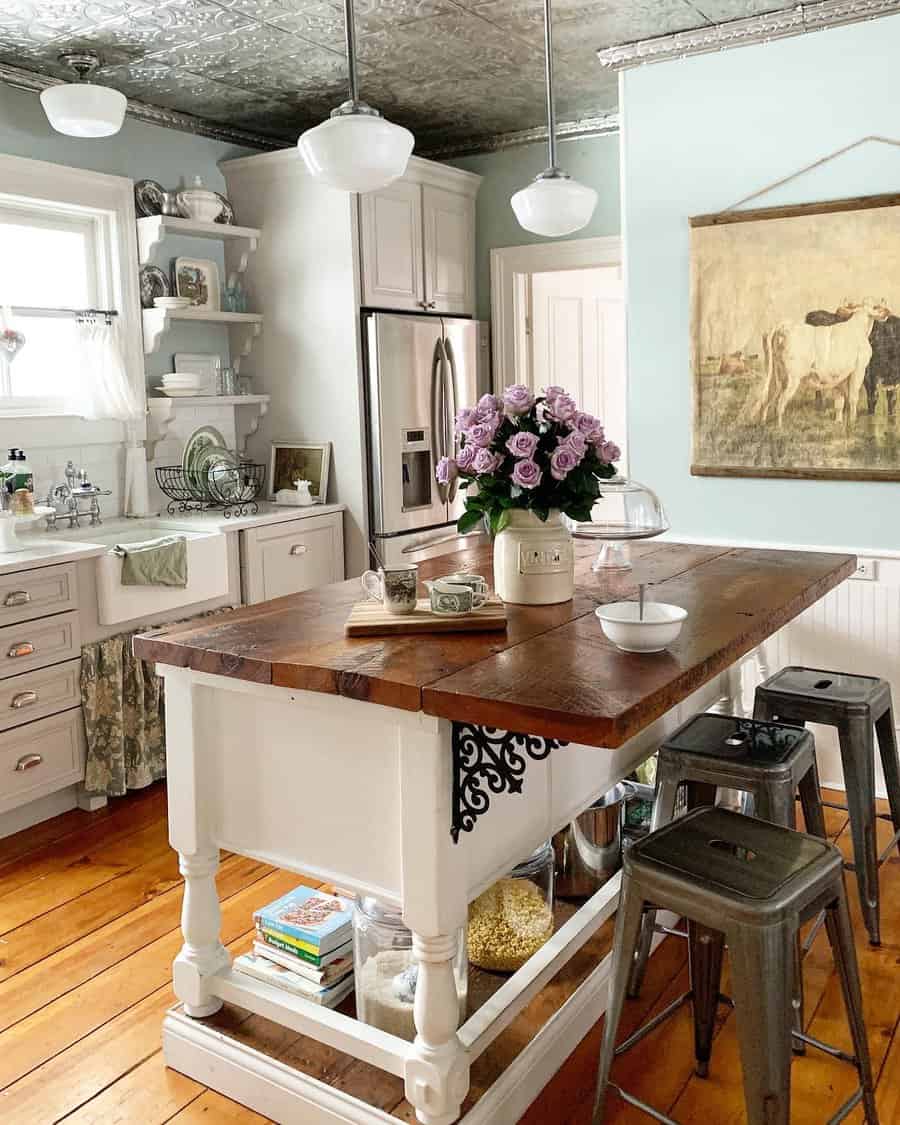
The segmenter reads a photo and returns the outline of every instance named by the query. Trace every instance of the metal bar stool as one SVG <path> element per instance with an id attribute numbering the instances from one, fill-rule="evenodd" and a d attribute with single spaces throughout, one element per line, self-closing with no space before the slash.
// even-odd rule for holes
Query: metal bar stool
<path id="1" fill-rule="evenodd" d="M 813 722 L 837 727 L 847 799 L 847 805 L 827 804 L 849 813 L 854 862 L 845 866 L 856 873 L 862 911 L 871 944 L 880 945 L 880 911 L 878 869 L 900 838 L 900 771 L 889 683 L 879 678 L 790 666 L 767 679 L 756 691 L 754 714 L 757 719 L 802 724 Z M 876 814 L 875 803 L 873 728 L 877 736 L 888 794 L 890 814 Z M 894 829 L 893 838 L 879 857 L 877 851 L 876 823 L 878 817 L 890 821 Z"/>
<path id="2" fill-rule="evenodd" d="M 724 942 L 729 948 L 748 1125 L 788 1125 L 790 1117 L 791 1006 L 790 1001 L 798 927 L 823 908 L 855 1050 L 853 1056 L 805 1035 L 804 1041 L 856 1066 L 861 1085 L 828 1122 L 835 1125 L 862 1102 L 867 1125 L 878 1125 L 853 936 L 844 890 L 842 856 L 829 842 L 721 808 L 699 808 L 637 842 L 625 853 L 621 893 L 616 923 L 610 994 L 599 1063 L 594 1125 L 602 1124 L 608 1087 L 664 1125 L 677 1125 L 672 1119 L 609 1081 L 613 1057 L 628 1049 L 661 1021 L 657 1016 L 616 1049 L 615 1042 L 646 903 L 686 916 L 694 936 L 690 948 L 695 1024 L 695 1052 L 702 1073 L 710 1056 Z"/>
<path id="3" fill-rule="evenodd" d="M 651 832 L 673 821 L 680 785 L 687 784 L 689 808 L 714 804 L 716 787 L 741 790 L 752 794 L 757 817 L 791 828 L 796 827 L 795 796 L 800 795 L 807 831 L 824 838 L 825 827 L 820 795 L 813 736 L 801 726 L 790 726 L 702 712 L 685 723 L 660 747 L 657 764 L 656 794 L 651 823 Z M 657 914 L 652 908 L 647 911 L 629 986 L 629 996 L 639 995 L 649 957 Z M 796 1029 L 802 1033 L 803 1021 L 802 979 L 798 946 L 794 1000 Z M 798 1053 L 803 1053 L 802 1038 L 795 1043 Z"/>

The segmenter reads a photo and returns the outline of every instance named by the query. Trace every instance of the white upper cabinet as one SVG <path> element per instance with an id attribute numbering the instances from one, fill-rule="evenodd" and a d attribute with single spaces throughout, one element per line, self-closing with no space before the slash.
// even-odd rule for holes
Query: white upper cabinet
<path id="1" fill-rule="evenodd" d="M 360 224 L 364 304 L 406 310 L 421 310 L 423 299 L 423 244 L 421 188 L 419 184 L 400 180 L 379 191 L 360 195 Z"/>
<path id="2" fill-rule="evenodd" d="M 360 195 L 359 203 L 362 304 L 369 307 L 468 315 L 474 314 L 475 200 L 480 178 L 468 172 L 412 157 L 406 175 L 383 190 Z"/>
<path id="3" fill-rule="evenodd" d="M 422 190 L 422 202 L 424 237 L 425 299 L 428 307 L 441 312 L 464 314 L 474 312 L 474 273 L 475 201 L 472 197 L 424 184 Z"/>

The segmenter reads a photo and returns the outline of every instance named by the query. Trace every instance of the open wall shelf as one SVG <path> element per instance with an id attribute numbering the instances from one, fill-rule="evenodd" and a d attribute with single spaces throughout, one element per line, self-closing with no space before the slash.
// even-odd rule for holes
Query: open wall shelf
<path id="1" fill-rule="evenodd" d="M 168 234 L 228 241 L 241 241 L 245 242 L 237 267 L 238 272 L 245 272 L 250 254 L 256 250 L 262 233 L 259 229 L 212 222 L 200 222 L 193 220 L 159 215 L 140 218 L 136 220 L 140 264 L 144 265 L 151 261 L 157 247 Z"/>

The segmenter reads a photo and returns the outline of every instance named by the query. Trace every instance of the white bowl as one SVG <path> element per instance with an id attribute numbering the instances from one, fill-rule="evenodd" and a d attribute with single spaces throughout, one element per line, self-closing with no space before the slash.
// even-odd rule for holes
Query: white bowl
<path id="1" fill-rule="evenodd" d="M 643 620 L 639 620 L 639 604 L 635 602 L 621 602 L 597 607 L 594 612 L 600 621 L 603 634 L 623 651 L 639 653 L 650 653 L 662 651 L 677 638 L 688 615 L 686 610 L 676 605 L 654 602 L 645 603 Z"/>
<path id="2" fill-rule="evenodd" d="M 168 309 L 183 309 L 191 306 L 191 299 L 187 297 L 168 296 L 170 297 L 154 297 L 154 307 Z"/>

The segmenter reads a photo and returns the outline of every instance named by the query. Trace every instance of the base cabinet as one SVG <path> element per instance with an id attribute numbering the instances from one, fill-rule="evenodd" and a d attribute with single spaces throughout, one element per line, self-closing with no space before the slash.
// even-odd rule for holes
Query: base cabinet
<path id="1" fill-rule="evenodd" d="M 344 562 L 342 511 L 241 531 L 241 570 L 243 603 L 253 604 L 344 580 Z"/>

